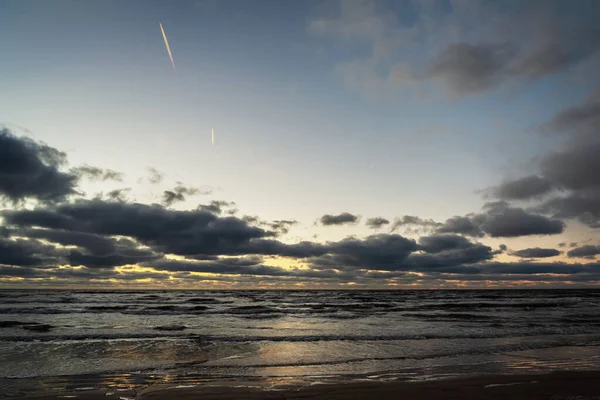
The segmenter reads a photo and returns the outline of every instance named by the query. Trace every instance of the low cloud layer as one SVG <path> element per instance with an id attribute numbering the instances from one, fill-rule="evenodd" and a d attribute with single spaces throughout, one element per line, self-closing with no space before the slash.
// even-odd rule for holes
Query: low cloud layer
<path id="1" fill-rule="evenodd" d="M 549 218 L 543 215 L 532 213 L 517 207 L 511 207 L 508 203 L 502 202 L 488 203 L 484 206 L 484 212 L 461 217 L 459 216 L 448 219 L 437 231 L 441 233 L 452 233 L 461 234 L 474 237 L 482 237 L 485 235 L 492 237 L 514 237 L 538 235 L 553 235 L 562 233 L 565 229 L 565 225 L 561 220 Z"/>
<path id="2" fill-rule="evenodd" d="M 198 188 L 184 186 L 181 182 L 177 182 L 177 185 L 171 190 L 167 190 L 163 192 L 162 200 L 164 205 L 169 206 L 173 205 L 174 203 L 181 202 L 185 201 L 187 197 L 199 194 L 209 194 L 201 192 Z"/>
<path id="3" fill-rule="evenodd" d="M 534 248 L 529 248 L 516 251 L 509 253 L 512 255 L 517 257 L 526 258 L 541 258 L 554 257 L 560 255 L 562 252 L 556 249 L 550 248 L 541 248 L 538 247 Z"/>
<path id="4" fill-rule="evenodd" d="M 71 169 L 71 172 L 79 177 L 86 178 L 93 181 L 113 181 L 122 182 L 124 174 L 110 169 L 103 169 L 87 165 L 82 166 Z"/>
<path id="5" fill-rule="evenodd" d="M 561 234 L 565 228 L 564 221 L 501 201 L 487 203 L 480 212 L 451 218 L 444 222 L 410 215 L 395 218 L 393 222 L 383 217 L 368 218 L 363 228 L 378 229 L 390 225 L 390 232 L 359 237 L 351 236 L 335 241 L 318 242 L 314 241 L 284 242 L 282 238 L 300 223 L 294 219 L 266 220 L 256 216 L 237 216 L 236 203 L 215 199 L 190 210 L 178 210 L 171 207 L 199 191 L 179 183 L 173 190 L 165 191 L 164 204 L 144 204 L 127 199 L 127 189 L 116 189 L 92 198 L 86 198 L 76 190 L 78 179 L 87 174 L 102 180 L 111 180 L 109 170 L 88 168 L 75 174 L 58 170 L 67 163 L 64 154 L 48 146 L 4 132 L 3 141 L 14 149 L 7 170 L 13 170 L 22 179 L 36 181 L 40 175 L 53 177 L 55 186 L 37 188 L 24 181 L 17 191 L 12 185 L 0 186 L 0 195 L 12 200 L 38 200 L 27 206 L 16 204 L 1 211 L 2 225 L 0 232 L 0 279 L 4 282 L 136 282 L 142 278 L 154 282 L 173 281 L 190 284 L 208 274 L 215 281 L 239 279 L 250 285 L 255 280 L 274 280 L 332 285 L 347 283 L 370 285 L 402 284 L 435 285 L 447 281 L 484 281 L 515 282 L 523 280 L 557 282 L 556 274 L 569 275 L 562 280 L 594 283 L 600 274 L 597 263 L 589 262 L 599 253 L 598 246 L 588 245 L 568 250 L 567 258 L 583 260 L 572 264 L 528 262 L 500 263 L 495 258 L 506 252 L 506 246 L 493 247 L 479 241 L 489 238 Z M 323 227 L 341 225 L 360 229 L 358 216 L 347 212 L 323 215 L 319 221 Z M 529 259 L 561 256 L 561 251 L 549 248 L 529 248 L 510 252 L 512 256 Z"/>
<path id="6" fill-rule="evenodd" d="M 375 217 L 367 219 L 366 224 L 369 228 L 374 229 L 378 229 L 390 223 L 390 221 L 389 220 L 382 217 Z"/>

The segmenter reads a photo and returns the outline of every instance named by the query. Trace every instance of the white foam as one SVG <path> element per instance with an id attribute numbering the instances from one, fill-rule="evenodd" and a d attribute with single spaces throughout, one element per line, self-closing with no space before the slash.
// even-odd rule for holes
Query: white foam
<path id="1" fill-rule="evenodd" d="M 497 387 L 504 386 L 511 386 L 515 385 L 524 384 L 531 383 L 529 384 L 538 383 L 538 381 L 531 381 L 529 382 L 517 382 L 502 384 L 490 384 L 483 387 L 486 388 Z"/>

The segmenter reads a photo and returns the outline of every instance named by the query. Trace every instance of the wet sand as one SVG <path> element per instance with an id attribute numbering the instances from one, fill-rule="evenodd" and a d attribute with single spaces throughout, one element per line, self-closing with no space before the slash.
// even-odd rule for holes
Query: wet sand
<path id="1" fill-rule="evenodd" d="M 203 399 L 225 400 L 234 399 L 328 399 L 340 400 L 373 399 L 379 400 L 396 399 L 502 399 L 529 400 L 534 399 L 569 400 L 600 399 L 600 370 L 590 372 L 557 372 L 540 375 L 503 375 L 472 377 L 420 382 L 359 382 L 311 385 L 291 385 L 267 389 L 226 386 L 166 387 L 162 386 L 152 386 L 141 389 L 112 392 L 101 390 L 78 391 L 22 397 L 22 399 L 53 400 L 72 398 L 86 400 L 100 400 L 126 399 L 145 400 L 174 399 L 182 400 Z"/>

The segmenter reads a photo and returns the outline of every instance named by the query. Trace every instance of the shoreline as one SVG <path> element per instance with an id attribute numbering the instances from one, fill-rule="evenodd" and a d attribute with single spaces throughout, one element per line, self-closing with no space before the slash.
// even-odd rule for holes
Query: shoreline
<path id="1" fill-rule="evenodd" d="M 30 395 L 22 397 L 10 397 L 11 399 L 32 400 L 56 400 L 70 398 L 86 400 L 117 400 L 155 400 L 176 398 L 181 400 L 204 399 L 226 400 L 233 399 L 330 399 L 349 400 L 375 398 L 382 400 L 402 398 L 411 399 L 507 399 L 526 400 L 544 398 L 555 400 L 574 398 L 578 400 L 591 399 L 600 399 L 600 371 L 557 371 L 541 374 L 518 374 L 473 376 L 424 381 L 390 381 L 340 382 L 317 384 L 284 384 L 279 386 L 263 387 L 244 385 L 240 382 L 216 385 L 208 382 L 197 386 L 185 385 L 152 385 L 135 389 L 125 389 L 114 391 L 103 389 L 77 390 Z"/>

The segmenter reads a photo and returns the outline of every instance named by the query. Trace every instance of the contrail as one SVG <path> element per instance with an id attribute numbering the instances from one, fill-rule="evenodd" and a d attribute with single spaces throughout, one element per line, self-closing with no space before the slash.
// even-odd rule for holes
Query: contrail
<path id="1" fill-rule="evenodd" d="M 214 128 L 212 128 L 212 144 L 214 147 Z"/>
<path id="2" fill-rule="evenodd" d="M 159 23 L 162 34 L 170 59 L 174 70 L 175 70 L 175 65 L 174 61 L 169 44 L 167 37 L 163 28 L 162 23 Z"/>

